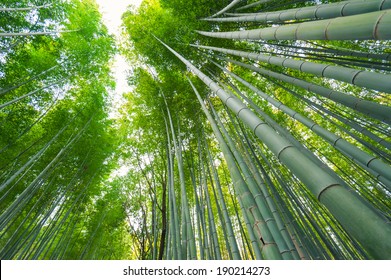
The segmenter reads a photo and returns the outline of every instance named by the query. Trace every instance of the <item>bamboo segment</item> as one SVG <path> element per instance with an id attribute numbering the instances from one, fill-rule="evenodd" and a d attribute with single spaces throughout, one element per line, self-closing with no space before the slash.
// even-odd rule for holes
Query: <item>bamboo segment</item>
<path id="1" fill-rule="evenodd" d="M 288 248 L 287 244 L 277 226 L 276 220 L 274 218 L 270 209 L 269 205 L 266 200 L 263 193 L 262 194 L 261 189 L 253 177 L 243 157 L 236 147 L 233 141 L 229 136 L 226 130 L 214 109 L 213 105 L 210 102 L 211 109 L 217 123 L 222 133 L 225 137 L 228 145 L 234 156 L 243 174 L 243 177 L 249 188 L 254 197 L 254 199 L 262 216 L 263 217 L 268 228 L 279 249 L 283 259 L 292 259 L 292 254 Z"/>
<path id="2" fill-rule="evenodd" d="M 332 40 L 387 40 L 391 39 L 391 30 L 389 27 L 391 23 L 391 10 L 380 11 L 362 14 L 343 17 L 315 21 L 260 29 L 226 32 L 215 32 L 195 31 L 198 33 L 205 36 L 217 38 L 243 40 Z"/>
<path id="3" fill-rule="evenodd" d="M 9 88 L 1 89 L 0 92 L 0 96 L 4 95 L 9 92 L 22 86 L 36 79 L 41 76 L 46 75 L 44 74 L 48 73 L 59 66 L 60 65 L 55 65 L 55 66 L 48 68 L 50 69 L 45 70 L 38 74 L 30 78 L 25 81 L 21 82 L 16 85 L 8 87 Z"/>
<path id="4" fill-rule="evenodd" d="M 261 4 L 267 3 L 272 1 L 274 0 L 262 0 L 249 4 L 246 5 L 238 8 L 239 9 L 235 9 L 238 11 L 249 8 L 254 7 Z"/>
<path id="5" fill-rule="evenodd" d="M 227 230 L 227 237 L 232 253 L 232 258 L 235 260 L 240 260 L 241 258 L 239 252 L 238 246 L 236 241 L 232 225 L 226 205 L 223 194 L 221 185 L 218 178 L 216 169 L 213 164 L 209 149 L 208 150 L 208 156 L 212 170 L 213 177 L 215 181 L 216 185 L 218 199 L 221 205 L 223 217 L 224 219 L 224 223 Z M 194 87 L 191 82 L 188 78 L 189 83 Z"/>
<path id="6" fill-rule="evenodd" d="M 232 2 L 222 9 L 216 13 L 210 16 L 212 18 L 218 16 L 231 9 L 242 1 L 244 0 L 232 0 Z"/>
<path id="7" fill-rule="evenodd" d="M 206 18 L 202 20 L 217 22 L 260 22 L 264 23 L 268 22 L 273 23 L 278 23 L 291 20 L 318 19 L 327 19 L 339 17 L 349 16 L 373 12 L 377 11 L 386 10 L 391 8 L 391 0 L 370 0 L 366 1 L 345 1 L 336 3 L 316 5 L 317 6 L 306 7 L 273 12 L 245 14 L 230 14 L 234 17 L 212 18 Z"/>
<path id="8" fill-rule="evenodd" d="M 373 258 L 381 258 L 386 259 L 391 258 L 391 227 L 387 220 L 371 207 L 364 203 L 353 193 L 346 189 L 335 179 L 316 165 L 291 144 L 280 136 L 265 123 L 260 120 L 257 116 L 235 97 L 228 94 L 213 81 L 183 57 L 168 46 L 159 40 L 162 44 L 174 54 L 216 94 L 221 100 L 226 105 L 242 120 L 282 163 L 286 165 L 317 198 L 323 203 L 350 234 L 357 239 Z M 349 199 L 340 199 L 343 197 L 349 197 Z M 341 196 L 337 195 L 341 191 Z M 383 250 L 379 250 L 382 246 Z"/>
<path id="9" fill-rule="evenodd" d="M 285 82 L 290 83 L 330 99 L 341 104 L 377 119 L 386 123 L 391 124 L 391 107 L 374 102 L 361 99 L 354 96 L 350 95 L 337 91 L 297 78 L 291 76 L 286 74 L 279 73 L 269 70 L 229 59 L 226 60 L 236 64 L 256 72 L 278 79 Z"/>
<path id="10" fill-rule="evenodd" d="M 266 55 L 234 50 L 205 46 L 191 45 L 200 48 L 207 49 L 221 52 L 227 54 L 243 57 L 267 63 L 274 65 L 297 70 L 323 77 L 331 78 L 353 84 L 359 86 L 370 88 L 387 93 L 391 93 L 391 75 L 365 71 L 344 67 L 318 63 L 304 61 Z"/>
<path id="11" fill-rule="evenodd" d="M 187 238 L 190 237 L 190 259 L 196 259 L 196 249 L 194 235 L 192 226 L 187 196 L 186 192 L 185 179 L 183 167 L 182 155 L 181 142 L 176 139 L 174 128 L 172 121 L 171 114 L 163 93 L 163 95 L 166 106 L 169 124 L 171 130 L 175 153 L 177 159 L 180 178 L 181 196 L 181 201 L 183 209 L 184 215 L 182 218 L 184 224 L 183 227 L 182 239 L 184 250 L 182 257 L 186 258 L 187 254 L 186 249 L 187 251 Z"/>
<path id="12" fill-rule="evenodd" d="M 391 167 L 387 164 L 382 161 L 378 158 L 366 153 L 348 142 L 340 137 L 325 129 L 306 117 L 299 113 L 286 106 L 280 102 L 256 88 L 249 83 L 227 70 L 220 68 L 224 71 L 248 87 L 274 106 L 288 115 L 297 120 L 313 131 L 324 139 L 336 148 L 346 155 L 359 162 L 363 165 L 371 169 L 376 172 L 381 176 L 391 181 Z M 236 64 L 243 66 L 243 63 L 238 63 Z M 231 62 L 236 63 L 236 61 L 230 60 Z"/>
<path id="13" fill-rule="evenodd" d="M 58 85 L 58 83 L 60 83 L 64 80 L 60 80 L 60 81 L 50 84 L 38 89 L 32 91 L 26 94 L 12 100 L 4 103 L 2 104 L 0 104 L 0 110 L 8 106 L 21 100 L 25 98 L 33 95 L 39 92 L 52 87 L 56 85 Z"/>
<path id="14" fill-rule="evenodd" d="M 282 259 L 281 255 L 266 225 L 262 216 L 257 207 L 255 200 L 246 183 L 242 177 L 238 168 L 236 165 L 234 157 L 224 139 L 215 122 L 203 103 L 197 91 L 195 90 L 198 99 L 211 125 L 222 150 L 232 177 L 234 185 L 242 205 L 245 210 L 251 226 L 248 230 L 253 231 L 258 236 L 257 241 L 260 245 L 263 256 L 268 259 Z"/>

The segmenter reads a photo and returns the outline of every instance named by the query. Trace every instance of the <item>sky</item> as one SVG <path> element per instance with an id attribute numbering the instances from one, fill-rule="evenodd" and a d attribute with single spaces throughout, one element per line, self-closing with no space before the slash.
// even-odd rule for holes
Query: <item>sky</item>
<path id="1" fill-rule="evenodd" d="M 120 34 L 121 17 L 128 5 L 132 5 L 138 7 L 142 0 L 96 0 L 100 10 L 104 23 L 112 34 L 116 35 Z M 110 116 L 114 117 L 116 112 L 116 107 L 121 104 L 121 99 L 122 93 L 129 91 L 130 89 L 126 81 L 126 72 L 131 67 L 126 63 L 125 58 L 118 54 L 114 57 L 114 61 L 112 71 L 116 81 L 116 87 L 115 91 L 111 93 L 114 108 Z"/>
<path id="2" fill-rule="evenodd" d="M 96 0 L 102 15 L 102 18 L 110 33 L 116 35 L 120 34 L 121 17 L 127 6 L 131 5 L 138 7 L 142 0 Z M 122 95 L 124 92 L 128 92 L 131 88 L 127 85 L 126 78 L 126 71 L 130 69 L 131 66 L 127 64 L 124 57 L 118 54 L 114 58 L 113 66 L 112 71 L 116 81 L 116 88 L 114 92 L 110 92 L 109 94 L 112 100 L 112 106 L 110 114 L 109 112 L 109 117 L 114 118 L 119 115 L 117 110 L 123 101 Z M 115 170 L 111 176 L 112 178 L 116 176 L 124 176 L 128 171 L 130 167 L 124 164 L 119 169 Z"/>
<path id="3" fill-rule="evenodd" d="M 121 14 L 125 11 L 127 6 L 132 5 L 138 7 L 142 0 L 96 0 L 97 4 L 98 4 L 103 17 L 103 19 L 110 32 L 115 34 L 118 30 L 121 23 Z"/>

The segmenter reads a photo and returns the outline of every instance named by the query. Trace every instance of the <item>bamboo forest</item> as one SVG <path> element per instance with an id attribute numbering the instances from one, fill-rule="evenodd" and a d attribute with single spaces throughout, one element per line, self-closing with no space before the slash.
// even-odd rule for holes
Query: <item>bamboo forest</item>
<path id="1" fill-rule="evenodd" d="M 391 0 L 144 0 L 136 5 L 131 2 L 118 19 L 122 22 L 115 35 L 105 23 L 97 0 L 0 0 L 0 260 L 348 260 L 391 259 L 391 70 Z M 127 61 L 126 76 L 122 82 L 128 86 L 126 91 L 117 90 L 113 60 L 119 56 Z"/>

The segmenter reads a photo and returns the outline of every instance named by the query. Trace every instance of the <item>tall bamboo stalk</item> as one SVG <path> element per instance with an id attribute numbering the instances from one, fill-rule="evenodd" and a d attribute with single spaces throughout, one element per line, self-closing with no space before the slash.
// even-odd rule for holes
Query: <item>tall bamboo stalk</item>
<path id="1" fill-rule="evenodd" d="M 303 115 L 292 109 L 256 88 L 236 75 L 225 69 L 222 69 L 227 73 L 248 87 L 271 104 L 277 108 L 284 112 L 293 118 L 299 121 L 331 144 L 336 148 L 346 155 L 347 155 L 376 172 L 381 176 L 387 179 L 387 180 L 391 180 L 391 167 L 386 163 L 380 159 L 361 150 L 355 146 L 351 144 L 342 138 L 327 130 L 322 127 Z M 242 66 L 243 64 L 238 62 L 237 64 Z M 370 165 L 373 161 L 374 165 Z"/>
<path id="2" fill-rule="evenodd" d="M 391 39 L 391 32 L 389 28 L 391 21 L 391 14 L 390 10 L 387 10 L 349 16 L 301 23 L 259 29 L 225 32 L 213 32 L 197 31 L 199 34 L 210 37 L 226 39 L 247 40 L 336 40 L 386 40 Z"/>
<path id="3" fill-rule="evenodd" d="M 231 9 L 238 4 L 244 0 L 232 0 L 232 2 L 222 9 L 216 13 L 210 16 L 212 18 L 220 15 Z"/>
<path id="4" fill-rule="evenodd" d="M 232 177 L 235 187 L 242 202 L 244 208 L 248 215 L 250 222 L 251 228 L 248 228 L 249 232 L 253 230 L 257 234 L 258 240 L 257 240 L 261 248 L 262 254 L 265 258 L 272 259 L 280 259 L 282 258 L 273 238 L 262 220 L 263 220 L 261 213 L 259 211 L 255 201 L 246 183 L 242 177 L 238 168 L 236 165 L 234 157 L 229 148 L 210 113 L 209 113 L 194 86 L 192 86 L 194 91 L 195 92 L 203 110 L 207 117 L 211 125 L 213 130 L 222 150 Z"/>
<path id="5" fill-rule="evenodd" d="M 210 107 L 217 123 L 221 131 L 225 137 L 228 145 L 234 156 L 243 174 L 244 179 L 249 187 L 250 190 L 254 197 L 256 203 L 261 214 L 264 219 L 266 224 L 278 247 L 283 258 L 286 259 L 292 259 L 292 253 L 288 247 L 286 242 L 277 226 L 275 219 L 272 214 L 270 206 L 267 202 L 263 193 L 262 192 L 260 187 L 255 180 L 252 175 L 243 157 L 236 147 L 233 141 L 229 135 L 214 109 L 213 104 L 209 102 Z"/>
<path id="6" fill-rule="evenodd" d="M 250 59 L 288 68 L 323 77 L 335 79 L 363 87 L 371 88 L 377 90 L 387 93 L 391 93 L 391 88 L 390 75 L 360 70 L 344 67 L 305 61 L 273 56 L 269 56 L 261 54 L 214 47 L 191 45 L 200 48 L 207 49 Z"/>
<path id="7" fill-rule="evenodd" d="M 227 93 L 212 80 L 179 54 L 161 41 L 160 42 L 176 56 L 195 74 L 238 116 L 273 153 L 279 160 L 289 168 L 318 199 L 321 202 L 328 208 L 350 234 L 356 238 L 372 257 L 377 258 L 391 258 L 391 227 L 387 220 L 371 207 L 365 203 L 356 195 L 344 187 L 336 180 L 317 166 L 290 143 L 279 135 L 260 119 L 241 102 L 235 97 Z M 361 228 L 365 224 L 366 231 Z"/>
<path id="8" fill-rule="evenodd" d="M 314 6 L 270 12 L 245 14 L 229 14 L 234 15 L 233 17 L 213 18 L 206 18 L 202 20 L 217 22 L 245 22 L 280 23 L 286 21 L 312 19 L 310 20 L 325 19 L 355 15 L 378 11 L 390 9 L 391 7 L 391 0 L 382 1 L 384 0 L 374 0 L 360 1 L 354 0 L 352 1 L 345 1 L 336 3 L 322 4 Z"/>

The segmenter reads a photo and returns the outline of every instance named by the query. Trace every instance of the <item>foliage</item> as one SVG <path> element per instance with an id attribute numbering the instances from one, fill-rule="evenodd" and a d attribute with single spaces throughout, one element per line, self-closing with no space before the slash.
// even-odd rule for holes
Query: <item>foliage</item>
<path id="1" fill-rule="evenodd" d="M 1 65 L 2 102 L 12 101 L 31 92 L 36 92 L 3 108 L 0 113 L 2 128 L 0 136 L 1 150 L 1 174 L 2 178 L 1 193 L 1 255 L 3 259 L 20 258 L 46 259 L 113 258 L 127 257 L 126 246 L 110 246 L 106 244 L 117 233 L 126 244 L 126 225 L 124 221 L 123 206 L 118 199 L 107 207 L 101 207 L 118 195 L 118 190 L 105 185 L 114 166 L 113 153 L 118 143 L 108 114 L 107 90 L 112 89 L 113 82 L 110 76 L 109 61 L 115 51 L 113 39 L 101 22 L 100 15 L 94 1 L 57 2 L 49 12 L 45 7 L 34 12 L 37 23 L 19 20 L 20 24 L 12 27 L 36 32 L 38 27 L 46 29 L 47 21 L 54 30 L 65 28 L 76 31 L 46 36 L 29 36 L 10 40 L 1 38 L 2 46 L 16 42 L 4 56 Z M 9 12 L 13 17 L 10 22 L 17 24 L 20 17 L 25 17 L 24 12 Z M 29 3 L 20 3 L 21 7 L 44 4 L 43 0 Z M 97 226 L 105 229 L 97 234 Z M 10 32 L 15 30 L 7 30 L 2 23 L 3 30 Z M 8 3 L 14 8 L 17 3 Z M 104 214 L 105 220 L 99 220 Z"/>

